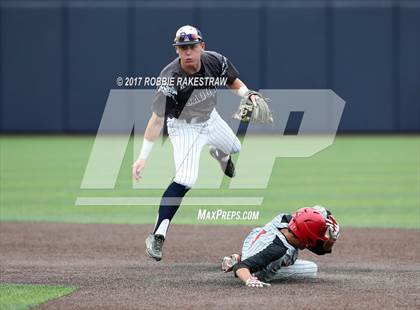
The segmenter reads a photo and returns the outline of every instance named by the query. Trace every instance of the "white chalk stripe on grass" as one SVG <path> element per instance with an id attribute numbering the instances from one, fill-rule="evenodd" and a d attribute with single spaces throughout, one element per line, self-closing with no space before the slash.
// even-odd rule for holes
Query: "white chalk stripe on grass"
<path id="1" fill-rule="evenodd" d="M 162 197 L 77 197 L 75 204 L 77 206 L 119 206 L 136 205 L 134 206 L 143 205 L 159 205 Z M 182 202 L 183 205 L 224 206 L 230 205 L 241 206 L 257 206 L 263 204 L 263 197 L 185 197 Z"/>

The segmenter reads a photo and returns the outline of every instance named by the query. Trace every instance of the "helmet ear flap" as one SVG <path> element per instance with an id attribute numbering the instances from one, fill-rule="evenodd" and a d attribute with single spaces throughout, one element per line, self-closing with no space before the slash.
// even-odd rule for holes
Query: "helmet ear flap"
<path id="1" fill-rule="evenodd" d="M 304 229 L 303 230 L 304 227 L 298 222 L 299 218 L 296 211 L 296 213 L 292 215 L 292 218 L 290 222 L 289 223 L 289 229 L 293 234 L 300 242 L 304 247 L 306 247 L 308 242 L 307 242 Z"/>

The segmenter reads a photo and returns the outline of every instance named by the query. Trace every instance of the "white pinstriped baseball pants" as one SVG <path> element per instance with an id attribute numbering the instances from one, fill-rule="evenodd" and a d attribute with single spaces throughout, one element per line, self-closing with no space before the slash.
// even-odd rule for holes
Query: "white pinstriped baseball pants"
<path id="1" fill-rule="evenodd" d="M 176 171 L 174 182 L 191 188 L 196 182 L 198 175 L 200 155 L 203 147 L 207 144 L 215 147 L 224 153 L 229 154 L 239 153 L 241 147 L 241 143 L 232 130 L 214 108 L 209 119 L 205 123 L 190 124 L 183 120 L 173 118 L 167 120 L 167 124 L 169 137 L 173 146 L 174 156 Z"/>

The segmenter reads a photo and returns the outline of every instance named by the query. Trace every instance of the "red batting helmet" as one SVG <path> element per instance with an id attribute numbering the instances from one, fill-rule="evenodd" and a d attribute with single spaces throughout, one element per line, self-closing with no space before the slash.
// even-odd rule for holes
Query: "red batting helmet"
<path id="1" fill-rule="evenodd" d="M 290 229 L 305 247 L 312 247 L 316 246 L 317 239 L 318 240 L 326 241 L 329 238 L 325 236 L 327 227 L 325 217 L 319 211 L 312 208 L 301 208 L 294 213 L 290 222 L 289 223 L 289 227 Z"/>

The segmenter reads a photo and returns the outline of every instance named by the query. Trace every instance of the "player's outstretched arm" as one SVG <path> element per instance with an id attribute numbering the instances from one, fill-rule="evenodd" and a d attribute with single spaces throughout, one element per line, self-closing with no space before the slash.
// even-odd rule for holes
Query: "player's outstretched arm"
<path id="1" fill-rule="evenodd" d="M 163 126 L 164 119 L 163 117 L 159 117 L 155 112 L 153 112 L 151 117 L 150 118 L 147 126 L 145 132 L 144 138 L 148 140 L 149 141 L 154 142 L 158 137 Z"/>
<path id="2" fill-rule="evenodd" d="M 242 97 L 237 111 L 233 114 L 233 118 L 242 121 L 246 122 L 259 123 L 265 124 L 266 123 L 273 123 L 273 117 L 267 102 L 268 102 L 269 98 L 263 98 L 262 94 L 252 90 L 249 90 L 245 84 L 237 77 L 228 87 L 235 93 L 241 97 Z"/>
<path id="3" fill-rule="evenodd" d="M 236 78 L 231 85 L 227 85 L 233 92 L 241 97 L 245 97 L 248 94 L 249 90 L 245 84 L 238 78 Z M 250 98 L 253 101 L 255 101 L 256 97 L 256 95 L 251 95 Z"/>
<path id="4" fill-rule="evenodd" d="M 145 168 L 146 160 L 150 153 L 152 148 L 155 141 L 158 137 L 163 126 L 164 118 L 160 117 L 155 113 L 153 112 L 149 120 L 148 124 L 146 128 L 143 142 L 141 150 L 138 159 L 133 163 L 132 168 L 132 175 L 135 181 L 139 181 L 141 177 L 141 171 Z"/>
<path id="5" fill-rule="evenodd" d="M 245 283 L 246 286 L 251 287 L 259 287 L 272 286 L 268 283 L 266 283 L 259 280 L 251 274 L 249 269 L 247 268 L 241 268 L 237 270 L 236 271 L 236 276 Z"/>

